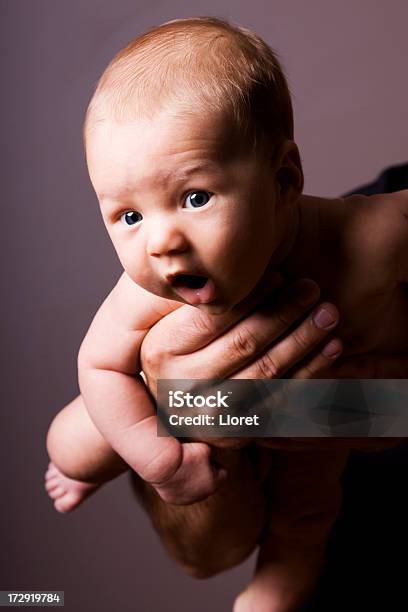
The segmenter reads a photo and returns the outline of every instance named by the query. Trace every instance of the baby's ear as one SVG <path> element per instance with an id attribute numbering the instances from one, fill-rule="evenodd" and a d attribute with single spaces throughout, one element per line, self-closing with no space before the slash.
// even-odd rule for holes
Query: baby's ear
<path id="1" fill-rule="evenodd" d="M 283 200 L 289 202 L 298 198 L 302 194 L 304 183 L 304 176 L 299 151 L 295 142 L 288 140 L 283 144 L 280 154 L 278 165 L 276 169 L 276 177 L 280 195 Z"/>

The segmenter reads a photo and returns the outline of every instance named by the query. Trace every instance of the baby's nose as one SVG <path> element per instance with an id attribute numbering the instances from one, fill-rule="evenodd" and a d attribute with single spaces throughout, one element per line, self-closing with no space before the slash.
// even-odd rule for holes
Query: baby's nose
<path id="1" fill-rule="evenodd" d="M 174 224 L 163 221 L 158 221 L 149 228 L 149 233 L 147 241 L 147 250 L 149 255 L 155 257 L 172 254 L 172 253 L 183 252 L 188 249 L 188 242 L 186 237 L 182 231 L 176 226 Z"/>

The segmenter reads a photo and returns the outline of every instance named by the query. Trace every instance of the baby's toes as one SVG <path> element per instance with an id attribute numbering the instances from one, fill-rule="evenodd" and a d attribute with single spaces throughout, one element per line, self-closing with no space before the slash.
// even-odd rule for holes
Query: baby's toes
<path id="1" fill-rule="evenodd" d="M 47 476 L 47 474 L 51 475 L 58 474 L 59 472 L 58 468 L 51 462 L 48 465 L 46 473 Z"/>
<path id="2" fill-rule="evenodd" d="M 70 492 L 67 492 L 54 501 L 54 509 L 61 513 L 68 513 L 79 504 L 79 500 L 74 497 Z"/>
<path id="3" fill-rule="evenodd" d="M 44 486 L 47 491 L 49 492 L 54 489 L 58 486 L 60 486 L 60 484 L 59 479 L 55 477 L 52 477 L 47 480 L 46 481 Z"/>
<path id="4" fill-rule="evenodd" d="M 54 506 L 57 511 L 64 513 L 68 512 L 76 507 L 85 500 L 88 496 L 99 488 L 99 484 L 84 482 L 72 479 L 64 475 L 60 470 L 50 463 L 47 471 L 45 475 L 45 488 L 50 498 L 54 500 Z"/>
<path id="5" fill-rule="evenodd" d="M 60 497 L 66 493 L 66 491 L 62 486 L 58 485 L 57 487 L 52 489 L 53 490 L 48 491 L 49 496 L 53 499 L 56 499 Z"/>
<path id="6" fill-rule="evenodd" d="M 54 506 L 57 511 L 63 513 L 67 513 L 71 511 L 81 504 L 88 495 L 84 495 L 82 491 L 68 490 L 54 502 Z"/>

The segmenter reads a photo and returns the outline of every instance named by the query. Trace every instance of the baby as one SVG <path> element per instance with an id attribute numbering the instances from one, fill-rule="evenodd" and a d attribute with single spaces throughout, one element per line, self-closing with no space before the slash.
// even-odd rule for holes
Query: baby
<path id="1" fill-rule="evenodd" d="M 52 462 L 46 475 L 46 487 L 60 512 L 70 511 L 98 487 L 128 467 L 153 486 L 166 503 L 189 504 L 209 497 L 227 477 L 224 468 L 211 464 L 209 447 L 199 441 L 182 444 L 174 438 L 158 437 L 155 407 L 141 377 L 140 348 L 146 333 L 164 316 L 184 304 L 215 316 L 227 312 L 251 296 L 267 274 L 277 271 L 287 280 L 310 277 L 320 285 L 323 297 L 337 305 L 342 319 L 337 331 L 344 341 L 344 356 L 365 353 L 405 353 L 408 348 L 408 328 L 405 324 L 408 305 L 408 191 L 382 196 L 330 199 L 302 196 L 303 176 L 298 149 L 293 139 L 293 121 L 290 94 L 278 60 L 270 48 L 252 32 L 209 17 L 172 21 L 141 35 L 116 56 L 102 75 L 88 109 L 84 130 L 88 168 L 108 232 L 125 272 L 99 309 L 79 350 L 78 369 L 83 403 L 68 406 L 53 420 L 48 437 L 48 448 Z M 309 546 L 295 575 L 283 575 L 279 561 L 275 559 L 236 602 L 235 610 L 291 610 L 296 592 L 306 592 L 323 559 L 324 545 L 315 554 Z M 265 527 L 280 550 L 285 551 L 284 529 L 274 534 L 274 525 L 284 525 L 285 517 L 279 522 L 279 502 L 292 494 L 289 472 L 276 470 L 271 491 L 277 509 Z M 338 512 L 338 482 L 347 459 L 346 454 L 332 459 L 336 467 L 333 483 L 335 503 L 327 524 L 327 534 Z M 340 340 L 333 340 L 326 348 L 335 357 L 343 349 Z M 318 479 L 304 485 L 314 493 L 323 487 Z M 288 510 L 283 503 L 281 516 Z"/>

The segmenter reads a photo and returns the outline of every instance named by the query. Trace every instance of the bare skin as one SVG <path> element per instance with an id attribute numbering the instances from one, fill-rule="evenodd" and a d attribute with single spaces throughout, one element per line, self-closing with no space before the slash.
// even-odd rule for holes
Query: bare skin
<path id="1" fill-rule="evenodd" d="M 217 460 L 227 462 L 228 478 L 220 490 L 203 502 L 184 507 L 165 504 L 152 488 L 133 475 L 135 488 L 170 554 L 187 571 L 196 577 L 206 577 L 233 566 L 242 560 L 262 541 L 255 583 L 257 595 L 270 604 L 271 596 L 270 590 L 263 587 L 264 579 L 269 585 L 268 570 L 270 559 L 269 551 L 274 551 L 270 536 L 266 539 L 260 538 L 265 510 L 264 486 L 272 456 L 262 455 L 258 461 L 244 451 L 217 451 Z M 204 347 L 222 331 L 220 319 L 211 319 L 213 327 L 205 326 L 199 311 L 190 312 L 180 309 L 164 319 L 151 331 L 144 344 L 143 368 L 153 391 L 157 378 L 174 376 L 174 368 L 188 377 L 193 377 L 198 366 L 205 377 L 212 377 L 214 373 Z M 283 374 L 292 367 L 293 376 L 306 377 L 323 374 L 333 361 L 319 352 L 312 359 L 297 366 L 306 350 L 299 350 L 299 330 L 310 350 L 322 341 L 330 330 L 319 329 L 309 324 L 303 324 L 289 337 L 285 352 L 276 353 L 271 349 L 270 356 L 284 361 L 280 364 Z M 341 361 L 337 372 L 344 376 L 368 377 L 374 367 L 382 375 L 391 377 L 406 376 L 406 361 L 394 357 L 386 358 L 374 355 L 369 360 L 365 356 Z M 241 376 L 252 377 L 254 364 L 244 365 L 247 359 L 241 354 L 225 356 L 220 342 L 218 366 L 221 371 L 241 370 Z M 286 303 L 277 320 L 271 320 L 268 331 L 270 335 L 283 332 L 282 313 L 288 322 L 306 310 L 296 305 L 297 312 L 293 311 L 294 293 L 286 290 Z M 278 440 L 277 448 L 310 449 L 310 444 L 317 442 L 309 439 L 303 443 L 298 440 Z M 389 441 L 363 440 L 356 446 L 372 450 L 389 445 Z M 317 515 L 316 530 L 322 519 L 321 531 L 323 539 L 334 517 Z M 168 344 L 168 336 L 175 330 L 186 330 L 185 338 L 178 332 L 178 345 L 173 344 L 171 353 Z M 249 589 L 237 600 L 236 609 L 251 603 L 252 594 Z M 255 336 L 263 336 L 265 322 L 253 317 Z M 350 440 L 331 440 L 332 446 L 351 448 Z M 84 406 L 78 398 L 69 406 L 79 414 Z M 252 533 L 242 529 L 243 523 L 258 526 Z M 299 464 L 299 454 L 294 452 L 294 467 Z M 316 455 L 317 467 L 322 465 L 321 455 Z M 252 499 L 254 506 L 248 506 L 247 499 Z M 305 533 L 310 533 L 310 520 Z M 280 470 L 284 467 L 281 455 Z M 238 324 L 234 330 L 240 332 Z M 198 350 L 193 352 L 194 343 Z M 276 300 L 271 312 L 276 308 Z"/>
<path id="2" fill-rule="evenodd" d="M 87 160 L 91 179 L 100 202 L 104 221 L 125 271 L 95 316 L 80 349 L 78 361 L 79 383 L 90 417 L 103 437 L 123 460 L 156 489 L 164 500 L 171 503 L 192 503 L 206 497 L 216 490 L 226 473 L 210 463 L 208 446 L 198 441 L 182 445 L 174 438 L 157 438 L 155 409 L 138 373 L 140 346 L 147 332 L 159 319 L 186 302 L 209 314 L 223 316 L 233 309 L 236 320 L 245 315 L 244 303 L 252 300 L 264 279 L 273 276 L 274 268 L 287 254 L 293 243 L 297 229 L 295 202 L 302 187 L 302 175 L 296 144 L 289 140 L 282 145 L 276 168 L 271 172 L 271 159 L 260 161 L 245 147 L 231 147 L 223 116 L 175 118 L 166 109 L 153 118 L 120 124 L 110 120 L 102 122 L 87 140 Z M 204 274 L 209 290 L 196 300 L 199 292 L 172 282 L 172 276 Z M 66 422 L 69 417 L 66 412 L 49 436 L 51 456 L 64 446 L 63 423 L 69 431 L 78 429 Z M 55 455 L 54 463 L 68 476 L 78 479 L 78 470 L 73 470 L 63 450 L 63 457 Z M 284 185 L 277 183 L 275 173 L 281 166 L 290 171 L 291 181 Z M 96 436 L 90 459 L 100 455 L 100 438 Z M 189 198 L 198 192 L 205 202 L 195 207 Z M 234 239 L 225 250 L 226 233 Z M 80 448 L 77 454 L 80 465 L 84 457 Z M 202 189 L 192 189 L 197 182 Z"/>
<path id="3" fill-rule="evenodd" d="M 291 538 L 295 532 L 293 524 L 299 523 L 298 516 L 293 517 L 292 528 L 288 531 L 288 513 L 294 506 L 287 503 L 280 506 L 279 499 L 279 479 L 274 478 L 271 471 L 266 482 L 261 478 L 254 479 L 251 499 L 261 499 L 265 486 L 269 486 L 274 503 L 269 515 L 264 501 L 260 503 L 259 510 L 260 516 L 266 515 L 266 524 L 270 525 L 270 529 L 263 529 L 249 535 L 249 540 L 241 541 L 237 550 L 233 545 L 233 535 L 237 535 L 233 524 L 227 534 L 231 537 L 224 542 L 224 550 L 235 550 L 234 561 L 239 562 L 260 542 L 260 549 L 258 566 L 254 579 L 246 590 L 237 600 L 235 607 L 237 611 L 254 609 L 277 610 L 287 610 L 294 609 L 312 587 L 324 558 L 325 542 L 329 531 L 339 511 L 340 503 L 339 481 L 349 452 L 344 449 L 332 451 L 322 461 L 321 448 L 316 456 L 307 453 L 300 463 L 301 455 L 289 453 L 276 458 L 280 468 L 280 473 L 296 474 L 297 467 L 306 462 L 310 467 L 308 474 L 303 473 L 300 479 L 292 479 L 303 491 L 309 475 L 309 484 L 308 491 L 313 492 L 308 498 L 302 499 L 301 511 L 300 536 L 294 538 L 291 546 Z M 167 511 L 166 507 L 143 486 L 138 487 L 138 492 L 145 490 L 142 495 L 152 514 L 154 522 L 159 530 L 168 549 L 184 568 L 194 567 L 193 572 L 197 575 L 206 575 L 219 571 L 220 555 L 216 556 L 217 563 L 211 568 L 213 559 L 208 551 L 204 554 L 196 535 L 188 533 L 187 540 L 188 544 L 181 550 L 174 546 L 175 540 L 173 536 L 169 536 L 166 526 L 171 526 L 170 533 L 175 534 L 175 522 L 185 525 L 186 516 L 195 511 L 194 505 L 187 512 L 175 510 Z M 216 516 L 231 516 L 231 508 L 223 505 L 232 499 L 236 502 L 236 488 L 233 477 L 221 487 L 219 495 L 215 494 L 204 508 L 214 510 L 213 504 L 219 503 L 221 508 L 217 507 Z M 362 358 L 366 349 L 376 352 L 386 351 L 388 347 L 381 344 L 381 337 L 374 344 L 372 335 L 365 339 L 357 325 L 351 332 L 360 339 L 361 344 L 354 345 L 355 352 L 349 351 L 349 358 L 353 359 Z M 317 492 L 323 489 L 319 486 L 316 490 L 316 483 L 322 482 L 322 477 L 317 478 L 318 470 L 323 464 L 330 475 L 329 486 L 322 487 L 325 492 L 324 500 L 318 497 Z M 265 369 L 265 364 L 272 361 L 263 359 L 248 368 L 244 376 L 257 378 Z M 387 333 L 386 341 L 391 340 L 391 350 L 396 351 L 405 349 L 405 338 L 400 335 Z M 397 293 L 393 308 L 394 316 L 404 315 L 405 295 Z M 273 363 L 279 365 L 279 358 L 287 353 L 285 345 L 283 351 L 281 343 L 274 347 Z M 284 524 L 286 528 L 284 539 L 280 545 L 279 516 L 285 517 Z M 200 552 L 195 559 L 205 559 L 206 567 L 197 569 L 191 557 Z M 217 534 L 221 531 L 220 524 L 213 525 L 214 519 L 210 519 L 209 513 L 205 513 L 210 529 L 215 529 Z M 242 456 L 237 452 L 236 467 L 245 471 Z M 230 450 L 228 468 L 231 474 L 238 473 L 235 469 Z M 239 516 L 241 526 L 248 520 L 248 516 Z M 234 370 L 233 364 L 229 364 L 229 371 L 224 374 L 231 376 Z M 378 276 L 375 276 L 374 288 L 378 292 Z M 284 375 L 284 369 L 280 365 L 277 370 L 280 375 Z M 302 373 L 310 375 L 313 370 L 309 367 Z M 214 363 L 213 358 L 207 357 L 204 363 Z M 316 526 L 316 531 L 310 530 L 311 520 Z M 381 307 L 377 313 L 383 318 L 386 311 L 382 312 Z M 190 558 L 183 559 L 186 550 L 189 551 Z M 218 463 L 223 463 L 222 453 L 217 459 Z M 277 555 L 279 550 L 285 551 L 284 557 Z M 178 309 L 172 316 L 178 316 L 182 309 Z M 296 576 L 296 590 L 293 585 L 293 576 Z M 366 317 L 362 315 L 360 321 L 364 325 Z M 369 441 L 369 445 L 375 448 L 375 441 Z M 354 335 L 349 335 L 351 347 Z M 386 277 L 384 288 L 390 281 Z M 302 376 L 299 372 L 293 372 L 293 375 Z M 264 337 L 264 327 L 262 327 L 261 337 Z M 253 516 L 255 511 L 251 507 L 250 512 Z M 292 502 L 296 491 L 292 491 Z M 369 290 L 365 289 L 366 294 L 370 295 Z M 401 298 L 401 310 L 398 303 Z M 212 344 L 210 352 L 215 350 Z M 145 373 L 150 369 L 145 366 Z M 384 440 L 379 445 L 384 447 Z M 305 540 L 305 533 L 310 539 Z M 347 327 L 344 332 L 347 338 Z M 156 337 L 157 345 L 161 345 Z M 361 345 L 361 353 L 357 350 Z M 177 365 L 173 360 L 173 368 Z M 384 305 L 389 305 L 386 299 Z M 201 364 L 198 360 L 196 367 Z M 364 300 L 360 301 L 364 307 Z M 301 567 L 303 574 L 299 574 Z M 262 445 L 267 441 L 262 440 Z M 327 511 L 322 511 L 325 506 Z M 199 535 L 204 532 L 199 530 Z M 208 538 L 203 539 L 208 543 Z M 202 378 L 202 367 L 200 369 Z"/>
<path id="4" fill-rule="evenodd" d="M 45 474 L 45 488 L 50 498 L 54 500 L 54 506 L 57 511 L 63 513 L 75 508 L 94 492 L 99 488 L 99 484 L 89 482 L 82 480 L 75 480 L 64 475 L 51 461 Z"/>
<path id="5" fill-rule="evenodd" d="M 401 244 L 407 244 L 403 220 L 407 205 L 406 194 L 367 199 L 331 200 L 300 196 L 302 175 L 296 144 L 285 142 L 276 174 L 246 156 L 225 159 L 221 154 L 216 175 L 199 172 L 199 192 L 211 194 L 209 207 L 192 213 L 175 205 L 174 188 L 148 172 L 160 168 L 165 176 L 173 176 L 181 164 L 217 158 L 222 137 L 198 121 L 173 125 L 164 114 L 155 124 L 108 126 L 95 131 L 91 139 L 90 173 L 101 202 L 110 203 L 103 208 L 104 220 L 128 276 L 121 280 L 94 320 L 80 355 L 80 383 L 91 418 L 112 448 L 148 482 L 167 503 L 196 503 L 220 490 L 228 500 L 237 498 L 228 493 L 228 470 L 234 475 L 233 453 L 211 460 L 211 450 L 202 440 L 181 445 L 174 439 L 156 439 L 154 409 L 137 376 L 139 348 L 149 328 L 172 309 L 167 302 L 178 295 L 165 273 L 182 269 L 190 262 L 211 277 L 219 291 L 212 303 L 199 302 L 201 317 L 208 313 L 231 325 L 230 313 L 242 319 L 243 311 L 234 312 L 235 305 L 250 295 L 263 272 L 279 269 L 286 279 L 306 277 L 318 280 L 324 298 L 339 305 L 342 317 L 340 330 L 348 356 L 375 352 L 393 354 L 407 350 L 408 336 L 404 335 L 407 300 L 404 288 L 408 275 L 403 263 L 408 259 Z M 318 455 L 283 454 L 277 458 L 281 471 L 271 471 L 265 480 L 257 476 L 254 485 L 262 490 L 265 521 L 247 542 L 239 542 L 240 558 L 261 541 L 260 560 L 256 577 L 235 607 L 240 610 L 270 606 L 278 612 L 289 610 L 312 586 L 323 560 L 326 537 L 340 507 L 339 482 L 347 457 L 346 449 L 325 451 L 320 446 Z M 311 349 L 306 330 L 307 322 L 294 337 L 300 352 L 292 363 L 287 357 L 289 338 L 280 339 L 243 373 L 230 362 L 226 371 L 220 371 L 217 342 L 205 343 L 206 363 L 215 364 L 216 377 L 271 378 L 285 376 Z M 224 353 L 236 351 L 241 361 L 250 362 L 254 352 L 264 351 L 280 335 L 266 324 L 274 319 L 266 305 L 246 319 L 238 335 L 230 329 L 217 340 Z M 66 439 L 66 429 L 54 426 L 47 440 L 52 460 L 69 477 L 80 481 L 90 465 L 79 453 L 71 453 L 80 471 L 58 455 Z M 139 233 L 125 232 L 118 222 L 124 207 L 123 198 L 105 194 L 117 192 L 117 180 L 123 177 L 125 193 L 138 194 L 131 206 L 144 222 Z M 101 442 L 99 433 L 90 444 L 90 459 L 106 477 L 124 467 Z M 337 323 L 337 310 L 328 302 L 323 310 L 333 318 L 322 323 L 330 332 Z M 306 526 L 323 513 L 325 525 L 305 538 Z M 226 227 L 234 237 L 229 250 L 224 247 Z M 247 474 L 242 457 L 238 452 L 236 462 Z M 310 467 L 297 478 L 299 463 Z M 203 377 L 202 362 L 196 362 L 198 377 Z M 259 445 L 271 447 L 275 441 L 258 440 Z M 161 295 L 163 307 L 149 295 Z M 295 475 L 279 482 L 279 473 Z M 338 355 L 343 345 L 337 340 L 334 353 Z M 146 291 L 136 290 L 129 281 L 140 284 Z M 143 451 L 154 448 L 153 460 Z M 302 501 L 300 511 L 294 501 L 297 495 Z M 217 440 L 216 444 L 224 448 L 228 442 Z M 72 485 L 78 501 L 78 483 Z M 327 481 L 322 480 L 326 471 L 331 475 Z M 91 433 L 88 421 L 83 430 Z M 88 482 L 95 485 L 95 475 Z"/>
<path id="6" fill-rule="evenodd" d="M 264 439 L 271 449 L 270 454 L 263 455 L 252 478 L 252 499 L 258 499 L 265 514 L 265 526 L 256 541 L 241 528 L 251 520 L 246 512 L 247 490 L 240 496 L 241 479 L 230 472 L 224 485 L 235 493 L 234 503 L 219 491 L 204 502 L 186 507 L 169 507 L 139 482 L 136 491 L 145 495 L 145 505 L 169 552 L 184 569 L 197 576 L 209 576 L 240 562 L 244 554 L 259 545 L 258 563 L 253 581 L 237 599 L 234 610 L 294 610 L 312 588 L 324 558 L 325 542 L 330 529 L 338 514 L 341 500 L 340 479 L 350 449 L 369 451 L 383 450 L 401 442 L 397 439 L 298 439 Z M 248 356 L 218 352 L 217 372 L 206 354 L 205 345 L 212 335 L 200 327 L 199 312 L 193 321 L 183 319 L 183 311 L 179 310 L 165 318 L 151 330 L 143 346 L 143 366 L 151 389 L 155 389 L 157 378 L 173 378 L 178 371 L 186 378 L 193 378 L 198 368 L 206 378 L 237 370 L 242 377 L 252 377 L 263 369 L 263 358 L 247 364 Z M 373 377 L 406 378 L 408 371 L 407 357 L 377 353 L 356 355 L 331 362 L 320 353 L 315 358 L 301 361 L 290 370 L 294 378 L 321 377 L 369 378 Z M 271 348 L 269 354 L 285 377 L 287 358 L 296 359 L 299 343 L 288 335 L 284 352 Z M 188 331 L 170 350 L 168 342 L 175 330 L 185 329 L 188 323 Z M 223 538 L 221 517 L 236 518 Z M 253 320 L 253 336 L 261 339 L 263 330 L 261 321 Z M 205 547 L 209 540 L 219 543 L 212 556 Z M 305 343 L 310 342 L 311 325 L 303 328 Z M 231 550 L 235 551 L 235 561 L 224 554 Z M 292 490 L 281 484 L 291 482 Z M 235 452 L 237 459 L 244 450 Z M 293 589 L 293 576 L 297 578 Z M 217 458 L 222 462 L 222 453 Z"/>
<path id="7" fill-rule="evenodd" d="M 264 487 L 268 476 L 271 456 L 271 451 L 253 445 L 240 451 L 229 449 L 217 449 L 213 451 L 213 459 L 227 470 L 228 478 L 213 495 L 206 500 L 187 506 L 175 506 L 164 503 L 154 489 L 134 474 L 133 479 L 136 492 L 149 513 L 170 554 L 186 571 L 197 577 L 206 577 L 235 565 L 245 559 L 259 543 L 264 529 L 267 509 L 265 502 Z M 305 312 L 306 307 L 300 303 L 310 289 L 315 289 L 314 303 L 318 295 L 317 287 L 310 283 L 297 283 L 284 291 L 280 299 L 269 306 L 268 329 L 269 341 L 281 335 L 285 328 Z M 324 339 L 331 329 L 317 328 L 309 316 L 289 337 L 282 367 L 282 372 L 294 366 L 306 355 L 308 350 L 318 345 L 325 346 Z M 188 339 L 197 345 L 208 344 L 208 327 L 204 326 L 203 318 L 191 319 L 191 312 L 179 309 L 173 313 L 176 318 L 168 323 L 180 325 L 184 322 L 182 329 L 187 330 L 187 321 L 191 323 L 196 331 L 195 337 L 189 330 Z M 76 398 L 60 415 L 62 419 L 66 410 L 70 421 L 74 410 L 77 421 L 73 429 L 76 433 L 81 432 L 86 436 L 93 426 L 80 399 Z M 58 511 L 66 511 L 73 498 L 77 504 L 81 501 L 77 496 L 79 482 L 73 480 L 71 488 L 66 478 L 58 484 L 64 492 L 55 502 Z M 243 355 L 235 355 L 235 362 L 226 360 L 222 346 L 226 339 L 223 335 L 217 344 L 212 345 L 210 351 L 220 351 L 220 374 L 239 367 Z M 304 375 L 316 372 L 332 363 L 334 359 L 318 352 L 302 369 Z M 228 314 L 223 320 L 219 317 L 205 317 L 213 325 L 212 338 L 219 336 L 223 328 L 231 326 L 232 315 Z M 265 322 L 255 314 L 245 320 L 254 324 L 254 334 L 265 335 Z M 206 346 L 200 351 L 195 353 L 199 363 L 213 363 L 206 356 Z M 231 337 L 239 335 L 243 324 L 239 323 L 229 331 Z M 147 349 L 146 362 L 151 365 L 156 359 Z M 95 477 L 89 489 L 84 489 L 84 500 L 94 489 Z M 326 304 L 333 313 L 336 322 L 337 312 L 333 305 Z M 51 482 L 55 483 L 55 470 L 51 470 Z M 301 345 L 298 338 L 305 338 L 306 346 Z M 81 478 L 92 476 L 89 472 L 80 474 Z M 103 439 L 100 438 L 100 448 L 103 453 Z M 152 369 L 147 364 L 146 373 Z M 162 329 L 162 340 L 166 337 Z M 246 376 L 243 368 L 241 375 Z M 179 336 L 181 342 L 186 339 Z M 210 367 L 208 375 L 212 374 Z"/>
<path id="8" fill-rule="evenodd" d="M 104 438 L 95 428 L 79 396 L 57 415 L 48 433 L 47 445 L 49 453 L 55 464 L 53 474 L 59 465 L 64 466 L 64 477 L 70 477 L 75 481 L 82 481 L 93 484 L 106 482 L 128 468 L 127 464 L 114 452 Z M 319 295 L 318 287 L 310 281 L 301 281 L 282 291 L 279 301 L 274 300 L 268 308 L 268 320 L 263 322 L 254 312 L 244 322 L 254 321 L 255 329 L 262 330 L 263 343 L 265 347 L 284 332 L 297 319 L 306 314 L 309 306 L 316 302 Z M 177 319 L 170 319 L 169 323 L 176 322 L 182 316 L 182 329 L 189 330 L 189 338 L 199 343 L 198 348 L 222 335 L 222 343 L 229 342 L 234 343 L 234 338 L 240 335 L 245 323 L 239 321 L 242 317 L 242 310 L 232 312 L 220 317 L 203 316 L 198 312 L 182 308 L 173 313 Z M 314 326 L 312 317 L 317 308 L 307 320 L 300 323 L 298 329 L 292 332 L 288 339 L 292 349 L 286 352 L 285 364 L 287 371 L 325 339 L 331 328 L 321 328 Z M 333 362 L 334 357 L 319 353 L 311 358 L 303 371 L 309 375 L 327 367 Z M 219 341 L 218 345 L 214 343 L 206 349 L 224 354 L 223 344 Z M 57 509 L 67 511 L 79 504 L 81 500 L 77 499 L 74 506 L 59 503 Z M 211 363 L 204 350 L 202 355 L 196 350 L 196 357 L 204 360 Z M 71 440 L 70 445 L 61 444 L 61 432 Z M 332 328 L 337 322 L 337 312 L 334 306 L 327 304 L 334 314 L 335 319 Z M 220 373 L 225 370 L 224 359 L 219 360 Z M 73 440 L 79 452 L 72 453 Z M 205 330 L 212 329 L 211 336 L 205 336 Z M 337 338 L 335 342 L 341 352 L 341 343 Z M 146 360 L 148 373 L 150 359 L 148 354 Z M 299 341 L 299 337 L 304 338 L 305 347 Z M 193 335 L 193 328 L 197 334 L 201 330 L 198 338 Z M 234 368 L 233 363 L 229 363 L 227 368 Z M 67 480 L 63 490 L 67 492 Z M 248 309 L 254 305 L 250 303 L 246 306 Z M 187 321 L 194 326 L 191 330 Z M 197 320 L 191 317 L 192 311 Z M 183 350 L 189 350 L 189 344 Z M 240 354 L 236 358 L 239 363 Z M 92 455 L 88 452 L 92 447 Z"/>

